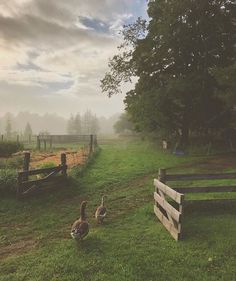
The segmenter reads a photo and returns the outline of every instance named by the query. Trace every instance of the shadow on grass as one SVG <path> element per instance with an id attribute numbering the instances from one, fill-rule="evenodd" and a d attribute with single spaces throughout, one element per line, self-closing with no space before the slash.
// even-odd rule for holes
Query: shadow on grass
<path id="1" fill-rule="evenodd" d="M 213 239 L 218 240 L 223 239 L 227 239 L 227 237 L 235 236 L 236 220 L 232 223 L 232 217 L 236 216 L 236 204 L 224 202 L 199 204 L 197 202 L 185 208 L 183 223 L 183 231 L 184 241 L 189 240 L 196 240 L 194 239 L 209 241 Z"/>
<path id="2" fill-rule="evenodd" d="M 92 253 L 99 254 L 99 255 L 103 253 L 104 252 L 103 247 L 104 249 L 103 245 L 102 240 L 97 237 L 91 236 L 91 235 L 86 238 L 87 239 L 76 241 L 75 239 L 75 245 L 77 249 L 79 255 L 81 252 L 82 251 L 87 254 Z"/>

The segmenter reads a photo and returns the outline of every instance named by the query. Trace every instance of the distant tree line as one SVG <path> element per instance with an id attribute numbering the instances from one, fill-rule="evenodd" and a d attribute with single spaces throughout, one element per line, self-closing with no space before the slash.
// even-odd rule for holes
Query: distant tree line
<path id="1" fill-rule="evenodd" d="M 84 134 L 97 134 L 99 130 L 99 122 L 97 117 L 88 110 L 82 115 L 79 114 L 81 113 L 77 113 L 74 117 L 74 115 L 71 115 L 70 119 L 68 120 L 67 129 L 67 133 L 70 134 L 77 134 L 75 135 Z"/>
<path id="2" fill-rule="evenodd" d="M 103 134 L 114 134 L 113 124 L 119 119 L 120 114 L 115 114 L 109 117 L 98 117 L 89 110 L 83 114 L 77 114 L 71 115 L 71 117 L 67 119 L 52 113 L 48 113 L 41 115 L 35 113 L 25 112 L 20 112 L 15 115 L 9 112 L 0 117 L 0 135 L 4 135 L 4 138 L 10 138 L 15 141 L 19 135 L 20 139 L 29 140 L 30 136 L 34 135 L 43 134 L 62 134 L 71 133 L 76 134 L 79 132 L 82 134 L 98 133 Z"/>
<path id="3" fill-rule="evenodd" d="M 134 24 L 124 26 L 123 33 L 123 42 L 119 47 L 118 52 L 109 62 L 109 71 L 101 81 L 102 90 L 110 96 L 121 92 L 121 84 L 131 81 L 134 76 L 137 80 L 134 89 L 126 93 L 125 103 L 127 111 L 137 130 L 163 136 L 170 139 L 174 139 L 183 147 L 188 145 L 190 139 L 197 136 L 202 139 L 215 141 L 216 136 L 222 135 L 228 138 L 233 138 L 231 133 L 236 127 L 236 85 L 235 81 L 236 73 L 235 50 L 235 2 L 228 0 L 151 0 L 148 5 L 149 23 L 139 18 Z"/>

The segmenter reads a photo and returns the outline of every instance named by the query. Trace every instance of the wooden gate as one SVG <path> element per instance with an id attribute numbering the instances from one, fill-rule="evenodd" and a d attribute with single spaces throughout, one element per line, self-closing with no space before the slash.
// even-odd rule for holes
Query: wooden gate
<path id="1" fill-rule="evenodd" d="M 29 169 L 30 157 L 30 153 L 26 151 L 24 158 L 24 162 L 23 171 L 19 172 L 18 173 L 17 197 L 19 198 L 30 193 L 31 192 L 37 189 L 44 183 L 46 183 L 52 181 L 58 173 L 61 173 L 64 179 L 67 175 L 66 154 L 64 153 L 61 154 L 61 163 L 59 166 L 55 167 L 30 170 Z M 29 180 L 30 175 L 31 176 L 38 175 L 43 175 L 44 176 L 37 179 Z"/>
<path id="2" fill-rule="evenodd" d="M 183 209 L 184 195 L 184 194 L 179 193 L 172 189 L 168 186 L 163 183 L 159 180 L 158 179 L 154 179 L 154 184 L 155 188 L 154 197 L 155 203 L 154 207 L 154 211 L 156 215 L 161 222 L 170 233 L 173 237 L 176 241 L 177 240 L 181 239 L 181 221 Z M 167 200 L 166 196 L 167 196 L 178 205 L 178 210 L 169 202 Z"/>

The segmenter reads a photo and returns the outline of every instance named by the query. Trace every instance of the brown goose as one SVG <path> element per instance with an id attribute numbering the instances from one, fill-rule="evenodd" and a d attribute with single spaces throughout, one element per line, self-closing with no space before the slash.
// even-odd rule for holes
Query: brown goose
<path id="1" fill-rule="evenodd" d="M 95 213 L 95 217 L 98 223 L 102 223 L 107 213 L 107 210 L 104 203 L 105 200 L 103 199 L 107 196 L 105 195 L 103 196 L 102 197 L 101 204 L 97 209 Z"/>
<path id="2" fill-rule="evenodd" d="M 71 230 L 71 234 L 72 238 L 79 240 L 83 239 L 89 232 L 89 225 L 87 221 L 86 222 L 85 210 L 87 203 L 87 201 L 83 201 L 81 204 L 80 211 L 80 218 L 73 223 Z"/>

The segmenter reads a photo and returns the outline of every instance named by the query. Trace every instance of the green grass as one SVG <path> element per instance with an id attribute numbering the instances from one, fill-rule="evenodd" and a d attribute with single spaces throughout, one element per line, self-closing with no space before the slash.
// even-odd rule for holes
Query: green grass
<path id="1" fill-rule="evenodd" d="M 102 150 L 95 160 L 79 179 L 71 179 L 66 185 L 57 187 L 58 191 L 49 192 L 21 201 L 17 201 L 13 199 L 0 199 L 0 281 L 26 280 L 35 281 L 48 280 L 71 281 L 95 280 L 104 281 L 108 280 L 121 281 L 159 281 L 212 280 L 232 281 L 236 280 L 236 222 L 235 217 L 236 207 L 229 207 L 200 211 L 193 210 L 187 214 L 184 222 L 185 238 L 182 242 L 175 242 L 153 214 L 153 178 L 157 176 L 158 168 L 163 167 L 169 168 L 169 172 L 195 172 L 204 170 L 217 172 L 213 165 L 207 165 L 208 161 L 214 162 L 214 158 L 185 156 L 179 157 L 159 151 L 155 146 L 145 143 L 125 141 L 120 143 L 103 145 Z M 88 216 L 90 224 L 90 232 L 87 238 L 79 244 L 70 238 L 70 225 L 78 216 L 80 202 L 84 199 L 88 200 Z M 96 207 L 100 202 L 100 198 L 103 193 L 108 194 L 107 205 L 109 210 L 107 219 L 103 226 L 97 226 L 93 217 Z M 227 166 L 224 170 L 233 169 Z M 217 168 L 222 172 L 222 166 Z"/>

